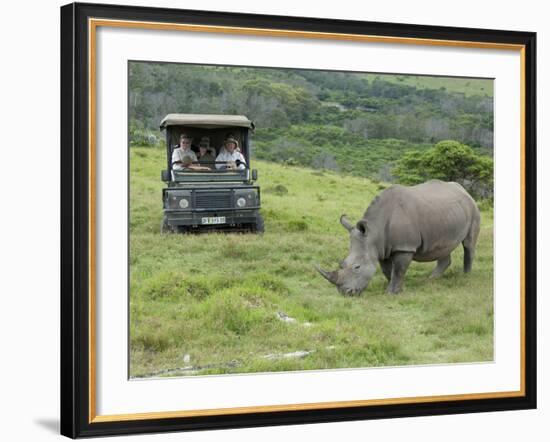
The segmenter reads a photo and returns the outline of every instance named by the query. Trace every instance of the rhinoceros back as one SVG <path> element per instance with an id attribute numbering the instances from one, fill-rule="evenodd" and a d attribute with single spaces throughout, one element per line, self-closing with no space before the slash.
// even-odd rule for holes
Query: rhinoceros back
<path id="1" fill-rule="evenodd" d="M 465 239 L 474 223 L 479 224 L 480 214 L 475 202 L 462 186 L 456 183 L 433 180 L 425 183 L 409 187 L 398 185 L 392 186 L 380 194 L 367 209 L 364 218 L 369 226 L 369 231 L 378 236 L 376 243 L 381 257 L 386 258 L 396 251 L 413 252 L 415 261 L 432 261 L 448 255 Z"/>

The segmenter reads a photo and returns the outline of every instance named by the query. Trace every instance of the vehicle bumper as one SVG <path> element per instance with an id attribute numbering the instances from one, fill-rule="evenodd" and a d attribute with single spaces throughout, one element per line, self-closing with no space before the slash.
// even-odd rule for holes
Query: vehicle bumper
<path id="1" fill-rule="evenodd" d="M 166 218 L 168 225 L 175 226 L 205 227 L 206 228 L 218 228 L 238 226 L 245 224 L 251 224 L 256 223 L 259 209 L 247 209 L 245 210 L 226 210 L 204 211 L 187 211 L 165 210 Z M 225 223 L 217 224 L 208 224 L 203 222 L 203 218 L 217 218 L 219 217 L 225 217 Z"/>

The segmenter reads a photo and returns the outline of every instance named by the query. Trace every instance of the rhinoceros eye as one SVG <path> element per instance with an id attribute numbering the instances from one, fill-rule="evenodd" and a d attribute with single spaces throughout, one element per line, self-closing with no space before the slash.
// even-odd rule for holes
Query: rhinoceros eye
<path id="1" fill-rule="evenodd" d="M 353 270 L 355 271 L 360 269 L 361 265 L 358 264 L 358 265 L 353 266 Z"/>

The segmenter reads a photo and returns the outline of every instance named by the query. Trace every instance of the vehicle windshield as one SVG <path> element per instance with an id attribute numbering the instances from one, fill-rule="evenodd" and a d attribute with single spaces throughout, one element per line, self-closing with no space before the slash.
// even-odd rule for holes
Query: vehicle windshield
<path id="1" fill-rule="evenodd" d="M 245 170 L 248 168 L 246 164 L 238 160 L 236 161 L 215 161 L 198 159 L 197 161 L 192 161 L 174 165 L 173 170 L 176 171 L 201 172 L 213 172 L 220 173 L 237 172 Z"/>
<path id="2" fill-rule="evenodd" d="M 214 173 L 221 174 L 240 174 L 248 169 L 247 136 L 247 131 L 241 128 L 226 128 L 204 129 L 179 126 L 171 130 L 168 138 L 171 168 L 175 174 L 185 173 L 210 174 Z"/>
<path id="3" fill-rule="evenodd" d="M 250 169 L 246 168 L 242 170 L 208 168 L 210 169 L 190 169 L 172 170 L 173 181 L 178 182 L 206 182 L 217 181 L 222 182 L 233 181 L 248 181 L 250 178 Z"/>

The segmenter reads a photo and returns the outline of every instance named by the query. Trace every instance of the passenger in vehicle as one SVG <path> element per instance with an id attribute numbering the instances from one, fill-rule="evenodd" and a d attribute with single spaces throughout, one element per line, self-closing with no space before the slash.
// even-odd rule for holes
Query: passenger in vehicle
<path id="1" fill-rule="evenodd" d="M 196 155 L 191 149 L 192 138 L 183 132 L 180 136 L 180 140 L 177 148 L 174 149 L 172 155 L 172 170 L 183 170 L 183 158 L 187 156 L 194 162 L 198 161 Z"/>
<path id="2" fill-rule="evenodd" d="M 238 140 L 236 136 L 235 136 L 233 132 L 230 132 L 226 134 L 224 140 L 230 139 L 231 138 L 237 140 Z M 225 140 L 224 143 L 219 149 L 219 153 L 221 153 L 225 151 Z M 237 143 L 237 147 L 234 149 L 238 152 L 240 152 L 240 149 Z"/>
<path id="3" fill-rule="evenodd" d="M 238 149 L 238 141 L 232 137 L 228 137 L 224 142 L 224 147 L 216 158 L 216 168 L 222 170 L 226 169 L 233 170 L 244 170 L 246 167 L 246 162 L 243 155 L 239 151 L 235 150 Z"/>
<path id="4" fill-rule="evenodd" d="M 210 141 L 208 137 L 202 137 L 199 146 L 199 151 L 198 160 L 201 166 L 204 166 L 212 169 L 214 165 L 215 157 L 211 153 L 209 143 Z"/>

